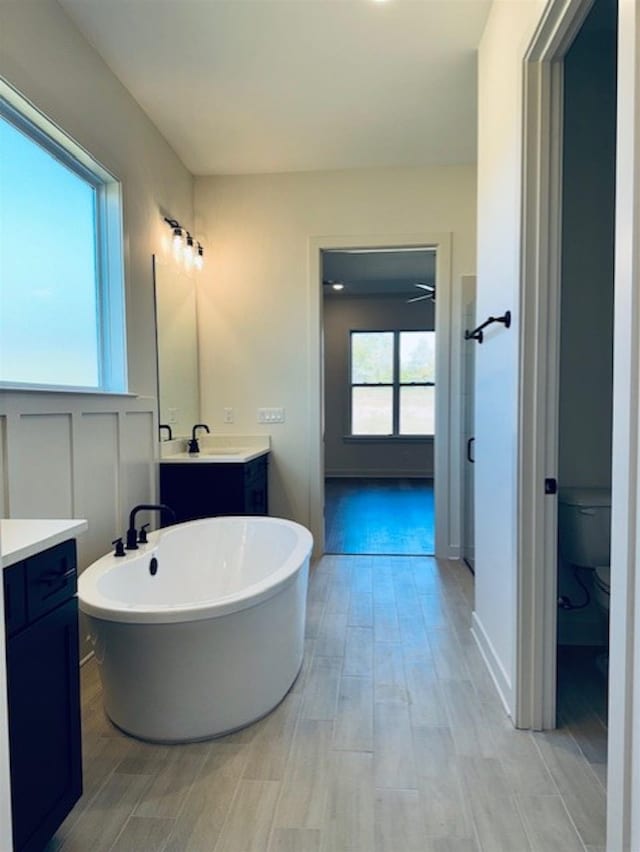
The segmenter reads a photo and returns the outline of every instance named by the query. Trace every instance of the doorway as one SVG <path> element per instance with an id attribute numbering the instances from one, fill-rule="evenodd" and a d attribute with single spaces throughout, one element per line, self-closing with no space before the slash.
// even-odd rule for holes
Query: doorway
<path id="1" fill-rule="evenodd" d="M 608 630 L 610 563 L 613 373 L 613 328 L 616 130 L 617 0 L 596 0 L 563 59 L 563 138 L 561 226 L 561 258 L 559 288 L 558 452 L 557 465 L 558 492 L 556 725 L 574 736 L 595 774 L 606 784 L 608 711 Z"/>
<path id="2" fill-rule="evenodd" d="M 436 251 L 432 248 L 413 247 L 401 249 L 343 249 L 322 251 L 324 371 L 325 549 L 328 553 L 363 555 L 434 555 L 434 473 L 436 310 Z"/>
<path id="3" fill-rule="evenodd" d="M 551 728 L 566 719 L 566 671 L 571 673 L 573 692 L 580 692 L 575 655 L 587 656 L 585 645 L 607 635 L 593 608 L 586 613 L 594 578 L 566 558 L 568 493 L 581 488 L 611 490 L 614 206 L 616 139 L 616 65 L 617 5 L 615 0 L 598 0 L 566 6 L 551 4 L 544 37 L 535 40 L 527 58 L 525 85 L 525 125 L 526 129 L 525 222 L 522 288 L 521 434 L 519 452 L 519 572 L 518 672 L 515 722 L 518 727 Z M 606 743 L 606 729 L 598 738 Z M 564 521 L 559 526 L 558 505 Z M 587 506 L 575 511 L 592 512 Z M 603 701 L 597 703 L 602 717 Z M 557 717 L 561 702 L 565 710 Z M 606 695 L 606 677 L 601 684 Z"/>
<path id="4" fill-rule="evenodd" d="M 556 720 L 555 661 L 557 617 L 557 499 L 552 495 L 558 457 L 557 428 L 560 250 L 560 192 L 562 121 L 563 58 L 592 5 L 588 0 L 550 0 L 525 58 L 522 265 L 520 296 L 520 349 L 518 479 L 518 576 L 515 724 L 523 728 L 552 728 Z M 619 3 L 616 39 L 619 56 L 617 66 L 616 135 L 613 407 L 611 522 L 611 566 L 608 693 L 607 849 L 637 849 L 637 769 L 639 753 L 636 742 L 638 633 L 637 629 L 638 495 L 638 364 L 640 359 L 637 221 L 640 178 L 637 143 L 639 43 L 640 21 L 638 3 Z"/>
<path id="5" fill-rule="evenodd" d="M 435 431 L 440 437 L 434 447 L 435 556 L 443 558 L 460 558 L 460 505 L 461 447 L 457 437 L 451 433 L 451 424 L 460 422 L 461 398 L 451 390 L 460 388 L 460 342 L 462 338 L 462 321 L 458 306 L 452 311 L 451 266 L 451 233 L 437 233 L 418 234 L 365 235 L 358 237 L 332 236 L 314 237 L 309 239 L 310 349 L 310 387 L 313 391 L 310 403 L 311 421 L 317 424 L 317 432 L 311 435 L 309 451 L 310 465 L 310 527 L 314 537 L 314 552 L 318 555 L 325 552 L 325 428 L 326 408 L 324 396 L 324 314 L 322 274 L 322 251 L 359 248 L 395 250 L 400 249 L 433 249 L 435 253 L 435 278 L 438 294 L 435 382 L 438 398 L 435 414 Z M 448 488 L 438 488 L 438 482 L 448 483 Z"/>

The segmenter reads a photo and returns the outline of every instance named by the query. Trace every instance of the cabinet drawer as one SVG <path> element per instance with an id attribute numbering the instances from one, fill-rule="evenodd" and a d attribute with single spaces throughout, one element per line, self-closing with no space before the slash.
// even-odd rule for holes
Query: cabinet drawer
<path id="1" fill-rule="evenodd" d="M 77 566 L 75 540 L 69 540 L 26 560 L 26 570 L 27 612 L 29 622 L 35 620 L 76 594 L 77 586 Z"/>
<path id="2" fill-rule="evenodd" d="M 25 562 L 19 562 L 6 568 L 3 573 L 4 591 L 5 624 L 7 636 L 10 636 L 23 627 L 27 621 L 26 591 L 25 580 Z"/>

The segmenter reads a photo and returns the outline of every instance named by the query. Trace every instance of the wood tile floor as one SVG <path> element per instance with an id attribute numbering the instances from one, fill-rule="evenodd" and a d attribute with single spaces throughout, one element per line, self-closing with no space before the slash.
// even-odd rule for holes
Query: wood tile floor
<path id="1" fill-rule="evenodd" d="M 607 684 L 604 674 L 599 670 L 597 660 L 603 653 L 603 647 L 575 646 L 560 646 L 558 650 L 558 681 L 557 700 L 558 722 L 560 728 L 567 729 L 581 749 L 584 755 L 604 786 L 606 786 L 608 718 L 607 693 Z"/>
<path id="2" fill-rule="evenodd" d="M 237 734 L 205 743 L 166 747 L 141 743 L 119 733 L 104 717 L 95 664 L 82 667 L 85 793 L 48 848 L 47 852 L 400 852 L 526 852 L 567 852 L 604 849 L 605 795 L 603 784 L 568 728 L 548 733 L 517 732 L 506 718 L 469 631 L 473 579 L 465 566 L 424 557 L 340 557 L 325 557 L 314 569 L 310 583 L 306 656 L 303 671 L 285 700 L 269 717 Z"/>

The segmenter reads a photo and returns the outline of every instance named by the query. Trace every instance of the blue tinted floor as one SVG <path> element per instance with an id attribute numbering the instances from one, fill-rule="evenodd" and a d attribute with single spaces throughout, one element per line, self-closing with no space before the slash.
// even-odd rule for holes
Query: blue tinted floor
<path id="1" fill-rule="evenodd" d="M 432 479 L 412 479 L 326 478 L 325 483 L 325 547 L 327 553 L 344 554 L 429 555 L 434 554 L 434 504 Z"/>

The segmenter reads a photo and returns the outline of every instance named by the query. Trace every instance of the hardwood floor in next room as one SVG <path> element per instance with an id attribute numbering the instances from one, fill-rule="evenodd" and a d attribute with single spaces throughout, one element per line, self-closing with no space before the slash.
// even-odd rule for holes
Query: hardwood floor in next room
<path id="1" fill-rule="evenodd" d="M 325 516 L 326 552 L 334 554 L 385 555 L 432 555 L 434 551 L 434 501 L 433 478 L 398 478 L 328 477 L 325 481 Z"/>
<path id="2" fill-rule="evenodd" d="M 423 557 L 324 557 L 313 569 L 310 582 L 305 662 L 299 677 L 281 705 L 266 718 L 244 730 L 218 740 L 179 746 L 161 746 L 141 743 L 118 732 L 104 716 L 95 662 L 82 670 L 85 793 L 48 848 L 48 852 L 380 852 L 584 852 L 605 847 L 605 793 L 602 784 L 569 730 L 535 734 L 512 729 L 469 632 L 474 580 L 464 564 Z"/>

